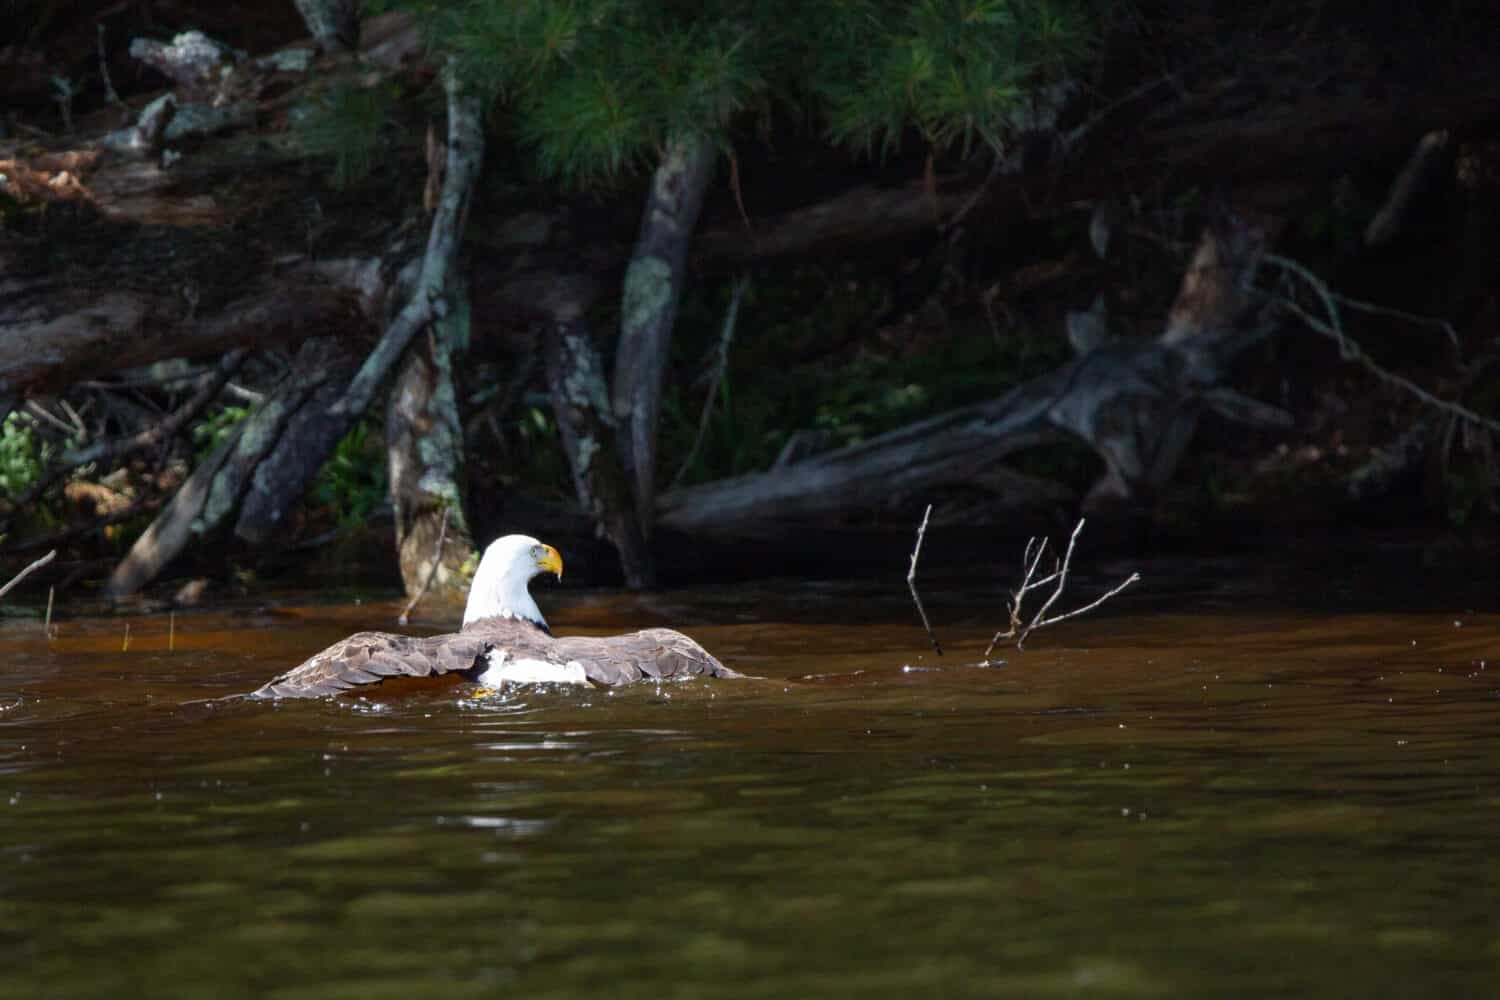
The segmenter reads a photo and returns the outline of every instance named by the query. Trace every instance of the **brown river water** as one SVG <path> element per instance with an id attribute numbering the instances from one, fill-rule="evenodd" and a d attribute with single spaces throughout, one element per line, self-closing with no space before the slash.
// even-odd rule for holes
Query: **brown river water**
<path id="1" fill-rule="evenodd" d="M 346 997 L 1303 996 L 1494 996 L 1500 988 L 1500 617 L 1482 589 L 1451 600 L 1413 576 L 1367 601 L 1357 574 L 1345 579 L 1338 599 L 1294 600 L 1280 584 L 1242 595 L 1215 584 L 1236 570 L 1213 567 L 1167 584 L 1147 566 L 1145 583 L 1099 612 L 1042 633 L 996 668 L 973 668 L 1004 598 L 993 582 L 950 580 L 924 594 L 948 655 L 929 650 L 899 576 L 860 584 L 772 583 L 637 596 L 537 588 L 557 632 L 603 632 L 672 622 L 755 679 L 599 690 L 535 688 L 478 699 L 464 689 L 304 703 L 209 700 L 247 689 L 358 628 L 391 628 L 396 601 L 279 601 L 175 616 L 158 615 L 63 618 L 50 639 L 36 618 L 0 621 L 0 996 Z M 1105 576 L 1079 582 L 1080 599 L 1107 587 Z"/>

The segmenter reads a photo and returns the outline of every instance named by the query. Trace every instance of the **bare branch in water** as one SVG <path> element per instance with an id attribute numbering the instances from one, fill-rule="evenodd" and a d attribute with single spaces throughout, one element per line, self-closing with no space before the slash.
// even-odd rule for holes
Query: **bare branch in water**
<path id="1" fill-rule="evenodd" d="M 1010 595 L 1009 628 L 994 634 L 978 666 L 991 666 L 990 656 L 1001 641 L 1014 639 L 1017 650 L 1023 650 L 1025 642 L 1034 631 L 1083 614 L 1093 610 L 1140 580 L 1140 574 L 1135 572 L 1096 600 L 1074 610 L 1049 616 L 1050 611 L 1065 589 L 1076 543 L 1087 520 L 1080 518 L 1070 536 L 1068 544 L 1060 560 L 1055 557 L 1053 570 L 1039 577 L 1038 570 L 1049 545 L 1048 538 L 1031 537 L 1028 541 L 1022 559 L 1023 575 L 1021 585 Z M 907 578 L 909 591 L 935 652 L 941 656 L 943 652 L 916 587 L 917 566 L 933 506 L 929 503 L 918 529 Z M 1023 608 L 1028 594 L 1054 584 L 1053 588 L 1038 610 L 1027 619 Z"/>
<path id="2" fill-rule="evenodd" d="M 1035 578 L 1038 566 L 1048 545 L 1047 538 L 1029 540 L 1023 558 L 1023 577 L 1021 586 L 1011 594 L 1008 629 L 996 632 L 984 653 L 982 664 L 988 666 L 990 656 L 1000 641 L 1014 639 L 1017 650 L 1024 649 L 1024 643 L 1032 632 L 1093 610 L 1138 581 L 1141 574 L 1135 572 L 1095 601 L 1071 611 L 1047 617 L 1048 613 L 1065 588 L 1075 546 L 1086 520 L 1081 518 L 1076 524 L 1061 560 L 1056 561 L 1052 572 L 1040 578 Z M 1056 585 L 1039 609 L 1025 622 L 1023 607 L 1027 594 L 1056 581 Z"/>
<path id="3" fill-rule="evenodd" d="M 908 587 L 930 641 L 937 655 L 943 655 L 943 651 L 930 623 L 915 584 L 917 567 L 922 545 L 932 509 L 932 505 L 928 504 L 917 533 L 915 545 L 911 555 L 909 571 L 907 577 Z"/>

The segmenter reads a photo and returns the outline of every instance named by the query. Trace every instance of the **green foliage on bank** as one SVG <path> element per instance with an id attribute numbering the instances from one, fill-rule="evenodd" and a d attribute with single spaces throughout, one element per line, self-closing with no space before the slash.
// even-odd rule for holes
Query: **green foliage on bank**
<path id="1" fill-rule="evenodd" d="M 306 491 L 304 502 L 311 506 L 326 509 L 341 526 L 349 527 L 365 519 L 385 502 L 388 494 L 387 459 L 379 420 L 368 416 L 356 424 L 339 442 Z M 215 409 L 190 429 L 197 462 L 201 462 L 233 434 L 241 422 L 249 416 L 249 407 L 226 404 Z"/>
<path id="2" fill-rule="evenodd" d="M 0 497 L 14 499 L 23 493 L 39 479 L 50 456 L 49 448 L 34 431 L 32 417 L 23 413 L 10 413 L 0 425 Z"/>
<path id="3" fill-rule="evenodd" d="M 1087 49 L 1093 27 L 1081 0 L 841 0 L 827 3 L 769 0 L 387 0 L 366 6 L 371 13 L 398 6 L 414 11 L 424 29 L 434 64 L 451 65 L 461 82 L 505 110 L 504 123 L 530 152 L 540 173 L 573 186 L 602 186 L 649 169 L 674 137 L 703 134 L 728 149 L 738 135 L 766 132 L 774 112 L 832 143 L 861 151 L 890 152 L 912 133 L 936 151 L 1000 148 L 1038 90 L 1064 78 Z M 370 92 L 334 90 L 325 101 L 327 116 L 310 118 L 324 146 L 366 150 L 378 119 Z M 352 165 L 364 162 L 363 154 L 350 154 Z"/>
<path id="4" fill-rule="evenodd" d="M 338 443 L 332 456 L 324 463 L 307 492 L 306 502 L 329 509 L 342 527 L 352 527 L 365 520 L 385 502 L 388 494 L 388 462 L 379 421 L 367 418 L 357 423 Z"/>
<path id="5" fill-rule="evenodd" d="M 729 358 L 705 426 L 703 443 L 682 481 L 690 484 L 768 469 L 795 435 L 803 455 L 859 443 L 914 421 L 994 396 L 1065 359 L 1066 348 L 1057 337 L 1039 341 L 1022 334 L 997 337 L 980 314 L 933 305 L 916 315 L 893 312 L 890 284 L 879 275 L 857 274 L 840 264 L 811 265 L 768 271 L 745 297 Z M 673 369 L 663 394 L 660 472 L 667 481 L 675 476 L 699 432 L 720 322 L 729 291 L 727 286 L 689 289 L 674 342 Z"/>
<path id="6" fill-rule="evenodd" d="M 249 414 L 250 410 L 245 406 L 231 404 L 218 407 L 211 412 L 202 420 L 192 426 L 190 430 L 190 436 L 193 442 L 197 461 L 201 462 L 234 433 L 235 429 Z"/>
<path id="7" fill-rule="evenodd" d="M 402 92 L 397 85 L 387 82 L 367 86 L 345 81 L 335 83 L 306 102 L 294 112 L 292 134 L 299 147 L 312 156 L 329 158 L 333 163 L 331 180 L 337 189 L 343 190 L 365 179 L 372 171 L 389 144 L 386 132 Z"/>

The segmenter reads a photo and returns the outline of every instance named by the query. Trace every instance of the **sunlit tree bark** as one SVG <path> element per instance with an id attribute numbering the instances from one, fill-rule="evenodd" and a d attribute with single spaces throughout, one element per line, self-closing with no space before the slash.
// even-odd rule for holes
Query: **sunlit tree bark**
<path id="1" fill-rule="evenodd" d="M 617 430 L 611 413 L 602 364 L 581 317 L 574 315 L 557 316 L 544 333 L 544 349 L 547 378 L 562 441 L 571 466 L 579 502 L 618 551 L 628 587 L 639 589 L 654 585 L 654 566 L 632 502 L 630 485 L 618 461 Z"/>
<path id="2" fill-rule="evenodd" d="M 432 325 L 430 337 L 420 339 L 409 350 L 391 391 L 385 425 L 391 497 L 395 508 L 397 554 L 404 587 L 409 597 L 423 594 L 444 601 L 460 600 L 467 590 L 476 551 L 462 493 L 464 446 L 453 375 L 454 358 L 468 339 L 467 294 L 450 286 L 448 297 L 454 307 L 447 316 Z"/>
<path id="3" fill-rule="evenodd" d="M 654 173 L 634 251 L 627 267 L 621 302 L 621 319 L 613 382 L 612 400 L 623 464 L 630 478 L 634 506 L 643 536 L 650 537 L 655 499 L 656 449 L 663 379 L 669 354 L 671 335 L 682 293 L 687 252 L 712 171 L 714 149 L 706 138 L 694 136 L 674 138 Z"/>

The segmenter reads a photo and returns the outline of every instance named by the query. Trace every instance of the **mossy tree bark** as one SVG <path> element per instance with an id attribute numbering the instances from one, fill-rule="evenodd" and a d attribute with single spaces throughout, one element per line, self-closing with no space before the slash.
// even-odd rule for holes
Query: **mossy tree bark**
<path id="1" fill-rule="evenodd" d="M 106 586 L 107 595 L 117 599 L 134 593 L 152 580 L 193 541 L 216 534 L 251 489 L 256 475 L 263 467 L 272 475 L 280 475 L 275 466 L 285 464 L 286 448 L 307 455 L 299 438 L 326 414 L 328 397 L 318 395 L 327 386 L 337 396 L 357 360 L 337 338 L 321 338 L 305 343 L 295 357 L 292 369 L 274 391 L 196 468 L 114 570 Z M 314 473 L 321 462 L 320 457 L 310 466 Z"/>
<path id="2" fill-rule="evenodd" d="M 617 437 L 601 360 L 581 317 L 573 314 L 556 317 L 544 332 L 544 354 L 547 379 L 562 441 L 571 466 L 579 501 L 604 536 L 608 538 L 618 551 L 627 585 L 635 590 L 654 586 L 654 565 L 632 502 L 631 487 L 618 460 Z"/>
<path id="3" fill-rule="evenodd" d="M 468 297 L 451 277 L 447 298 L 453 305 L 447 316 L 431 325 L 429 336 L 412 345 L 397 376 L 387 408 L 386 435 L 390 492 L 395 508 L 397 554 L 404 587 L 409 597 L 426 594 L 442 601 L 461 600 L 468 589 L 477 555 L 462 496 L 464 446 L 453 376 L 454 357 L 466 347 L 469 330 Z"/>
<path id="4" fill-rule="evenodd" d="M 446 297 L 484 155 L 482 104 L 477 96 L 466 93 L 450 71 L 446 76 L 448 127 L 443 183 L 417 280 L 408 301 L 390 322 L 377 345 L 364 362 L 335 411 L 356 414 L 364 412 L 411 340 L 431 323 L 445 316 L 451 307 Z"/>
<path id="5" fill-rule="evenodd" d="M 713 168 L 714 147 L 704 136 L 678 136 L 671 141 L 654 173 L 635 246 L 624 278 L 619 335 L 613 379 L 612 403 L 622 463 L 629 477 L 635 512 L 643 535 L 650 538 L 655 503 L 656 447 L 662 388 L 670 347 L 670 339 L 682 292 L 687 252 Z"/>
<path id="6" fill-rule="evenodd" d="M 326 338 L 305 342 L 283 384 L 240 425 L 228 441 L 196 469 L 111 575 L 106 591 L 115 598 L 134 593 L 151 580 L 194 539 L 214 532 L 238 509 L 237 535 L 256 543 L 268 539 L 352 423 L 369 407 L 390 371 L 419 331 L 432 330 L 435 343 L 438 323 L 455 312 L 449 295 L 453 290 L 456 258 L 483 152 L 480 103 L 449 76 L 447 82 L 449 122 L 445 178 L 426 247 L 410 296 L 361 365 L 346 341 Z M 454 409 L 450 368 L 446 406 Z M 467 530 L 455 534 L 455 540 L 467 537 Z"/>
<path id="7" fill-rule="evenodd" d="M 286 530 L 287 524 L 321 467 L 354 422 L 354 418 L 333 416 L 329 413 L 358 367 L 361 355 L 349 346 L 342 345 L 320 354 L 321 379 L 306 400 L 291 414 L 284 429 L 265 458 L 257 464 L 241 498 L 233 534 L 252 545 L 266 544 Z"/>

